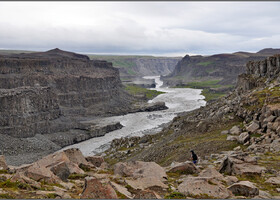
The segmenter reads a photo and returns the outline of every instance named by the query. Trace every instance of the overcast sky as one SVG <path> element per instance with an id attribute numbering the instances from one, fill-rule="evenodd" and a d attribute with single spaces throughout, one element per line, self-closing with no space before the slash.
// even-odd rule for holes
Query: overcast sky
<path id="1" fill-rule="evenodd" d="M 280 2 L 0 2 L 0 49 L 48 50 L 56 47 L 66 50 L 79 52 L 123 54 L 170 55 L 201 54 L 206 55 L 218 53 L 241 51 L 249 51 L 254 52 L 264 48 L 280 48 Z"/>

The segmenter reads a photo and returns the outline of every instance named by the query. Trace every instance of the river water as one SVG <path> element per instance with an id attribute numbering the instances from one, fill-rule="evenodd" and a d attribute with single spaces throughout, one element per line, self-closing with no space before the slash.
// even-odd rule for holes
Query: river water
<path id="1" fill-rule="evenodd" d="M 104 136 L 90 139 L 80 143 L 69 146 L 63 149 L 74 148 L 79 148 L 85 156 L 93 155 L 97 153 L 101 153 L 110 147 L 110 142 L 116 138 L 136 136 L 142 136 L 146 134 L 153 134 L 158 132 L 162 129 L 161 125 L 169 122 L 181 112 L 190 111 L 205 105 L 204 96 L 201 95 L 201 89 L 179 88 L 175 88 L 161 87 L 163 83 L 158 76 L 146 76 L 145 79 L 155 79 L 156 84 L 156 88 L 152 88 L 159 91 L 166 92 L 163 94 L 161 94 L 148 102 L 150 103 L 164 101 L 168 109 L 166 110 L 150 112 L 141 112 L 118 116 L 109 117 L 101 119 L 95 122 L 104 124 L 114 122 L 120 122 L 124 126 L 122 129 L 113 131 L 108 133 Z"/>

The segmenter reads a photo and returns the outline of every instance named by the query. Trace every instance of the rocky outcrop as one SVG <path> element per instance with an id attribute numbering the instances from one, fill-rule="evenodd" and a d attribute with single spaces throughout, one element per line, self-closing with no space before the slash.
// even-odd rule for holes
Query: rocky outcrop
<path id="1" fill-rule="evenodd" d="M 125 92 L 121 83 L 118 70 L 112 67 L 112 63 L 96 60 L 90 60 L 87 56 L 55 49 L 54 49 L 46 52 L 22 54 L 4 55 L 0 55 L 0 135 L 3 134 L 13 138 L 35 138 L 35 135 L 43 135 L 45 142 L 50 144 L 55 143 L 59 148 L 85 140 L 94 137 L 103 136 L 108 132 L 123 127 L 118 123 L 102 127 L 81 124 L 81 120 L 86 120 L 98 116 L 105 115 L 122 114 L 131 111 L 131 102 L 134 98 Z M 7 156 L 8 161 L 10 161 L 9 156 L 13 156 L 21 152 L 16 152 L 8 151 L 9 145 L 12 141 L 7 140 L 6 143 L 0 146 L 0 151 Z M 23 151 L 30 151 L 20 144 L 18 144 L 13 147 L 20 145 Z"/>
<path id="2" fill-rule="evenodd" d="M 246 68 L 245 66 L 248 61 L 249 66 L 250 65 L 255 62 L 249 62 L 250 61 L 260 61 L 264 59 L 268 56 L 272 56 L 280 53 L 280 49 L 272 49 L 268 50 L 262 50 L 256 53 L 237 52 L 232 54 L 220 54 L 209 56 L 192 56 L 186 55 L 175 67 L 174 71 L 169 75 L 163 78 L 165 84 L 173 86 L 185 84 L 189 82 L 203 81 L 212 80 L 219 80 L 221 85 L 235 84 L 237 80 L 238 75 L 245 72 Z M 267 68 L 265 64 L 261 64 L 254 72 L 255 74 L 262 73 L 266 73 Z M 251 88 L 258 84 L 255 79 L 249 82 L 247 78 L 246 83 L 247 83 L 246 88 Z"/>

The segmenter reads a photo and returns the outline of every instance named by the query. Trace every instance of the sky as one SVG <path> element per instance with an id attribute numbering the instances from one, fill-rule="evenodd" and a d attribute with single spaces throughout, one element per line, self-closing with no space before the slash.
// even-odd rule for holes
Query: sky
<path id="1" fill-rule="evenodd" d="M 264 48 L 280 48 L 280 2 L 205 2 L 159 2 L 95 2 L 70 2 L 0 2 L 0 49 L 32 50 L 43 51 L 55 48 L 82 53 L 112 54 L 150 55 L 173 56 L 183 56 L 187 54 L 192 54 L 208 55 L 220 53 L 229 53 L 240 51 L 256 52 Z"/>

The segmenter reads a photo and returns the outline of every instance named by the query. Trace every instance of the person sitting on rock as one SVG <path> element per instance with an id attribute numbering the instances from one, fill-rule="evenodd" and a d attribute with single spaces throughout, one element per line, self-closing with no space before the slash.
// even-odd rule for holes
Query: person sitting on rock
<path id="1" fill-rule="evenodd" d="M 192 153 L 191 158 L 192 156 L 193 163 L 196 164 L 198 159 L 197 155 L 195 154 L 193 150 L 189 151 Z"/>

